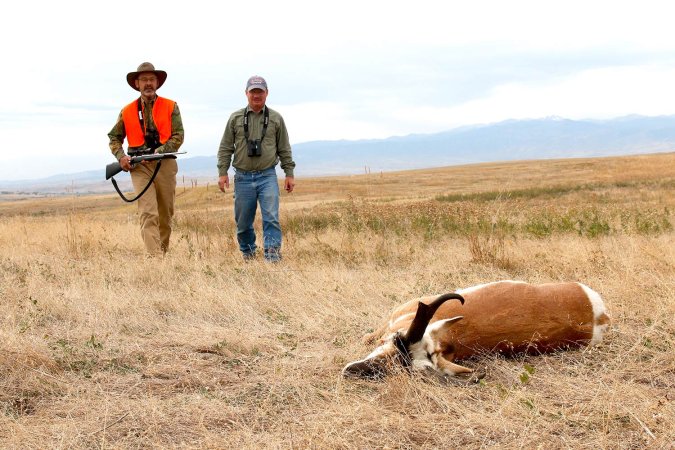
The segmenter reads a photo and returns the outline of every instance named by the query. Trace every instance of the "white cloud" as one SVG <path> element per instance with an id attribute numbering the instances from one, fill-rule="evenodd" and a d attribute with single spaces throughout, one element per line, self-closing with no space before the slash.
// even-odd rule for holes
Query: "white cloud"
<path id="1" fill-rule="evenodd" d="M 459 2 L 434 0 L 429 2 L 347 0 L 327 6 L 304 0 L 220 3 L 201 0 L 188 2 L 169 0 L 158 6 L 123 0 L 107 5 L 103 14 L 85 0 L 27 0 L 3 5 L 3 69 L 0 73 L 0 131 L 5 149 L 0 179 L 24 178 L 64 171 L 87 170 L 110 160 L 106 137 L 121 107 L 135 97 L 123 77 L 146 59 L 169 72 L 169 81 L 160 93 L 179 101 L 186 129 L 185 149 L 192 154 L 215 154 L 228 115 L 244 104 L 244 79 L 255 72 L 266 76 L 271 85 L 270 106 L 284 114 L 292 141 L 374 138 L 441 131 L 456 126 L 518 118 L 558 115 L 573 118 L 611 117 L 628 114 L 675 114 L 675 90 L 671 86 L 675 69 L 675 34 L 668 1 L 591 1 L 544 2 L 532 0 Z"/>
<path id="2" fill-rule="evenodd" d="M 632 114 L 653 115 L 665 115 L 675 113 L 675 91 L 669 87 L 675 74 L 675 68 L 657 71 L 651 66 L 639 67 L 610 68 L 590 70 L 578 73 L 568 78 L 538 85 L 509 84 L 497 87 L 489 96 L 464 103 L 448 109 L 445 113 L 451 122 L 458 123 L 467 121 L 470 123 L 499 121 L 511 118 L 518 119 L 551 116 L 561 116 L 574 119 L 597 118 L 609 118 Z"/>

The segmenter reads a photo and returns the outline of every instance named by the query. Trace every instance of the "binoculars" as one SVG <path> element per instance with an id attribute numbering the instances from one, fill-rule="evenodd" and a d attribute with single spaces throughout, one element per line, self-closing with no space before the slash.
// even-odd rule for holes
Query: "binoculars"
<path id="1" fill-rule="evenodd" d="M 148 148 L 154 151 L 157 148 L 161 146 L 161 144 L 159 138 L 159 134 L 155 131 L 156 132 L 149 133 L 145 135 L 145 143 Z"/>
<path id="2" fill-rule="evenodd" d="M 257 140 L 248 140 L 247 145 L 247 155 L 250 157 L 257 157 L 261 156 L 261 140 L 259 139 Z"/>
<path id="3" fill-rule="evenodd" d="M 145 135 L 145 147 L 140 147 L 134 150 L 130 148 L 128 151 L 129 156 L 139 156 L 146 155 L 154 153 L 155 149 L 161 146 L 161 143 L 159 139 L 159 134 L 155 132 L 156 133 L 149 133 Z"/>

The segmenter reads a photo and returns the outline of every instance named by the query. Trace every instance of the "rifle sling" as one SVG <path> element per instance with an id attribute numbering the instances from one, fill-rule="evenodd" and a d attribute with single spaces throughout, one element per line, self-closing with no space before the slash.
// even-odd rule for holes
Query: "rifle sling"
<path id="1" fill-rule="evenodd" d="M 146 186 L 137 196 L 132 199 L 126 198 L 123 193 L 119 189 L 114 177 L 110 178 L 115 189 L 121 198 L 126 202 L 130 203 L 135 201 L 139 199 L 147 190 L 153 182 L 161 166 L 161 159 L 157 160 L 157 164 L 153 174 L 151 178 Z"/>

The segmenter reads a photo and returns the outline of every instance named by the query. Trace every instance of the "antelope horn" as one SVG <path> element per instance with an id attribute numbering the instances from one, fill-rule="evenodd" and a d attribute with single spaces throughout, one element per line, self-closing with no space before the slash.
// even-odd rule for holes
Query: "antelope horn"
<path id="1" fill-rule="evenodd" d="M 461 304 L 464 304 L 464 299 L 461 295 L 454 293 L 449 293 L 440 296 L 427 305 L 421 302 L 418 303 L 418 307 L 416 315 L 406 333 L 402 338 L 403 342 L 408 345 L 417 342 L 422 339 L 427 326 L 438 308 L 446 301 L 450 299 L 455 299 L 459 300 Z"/>

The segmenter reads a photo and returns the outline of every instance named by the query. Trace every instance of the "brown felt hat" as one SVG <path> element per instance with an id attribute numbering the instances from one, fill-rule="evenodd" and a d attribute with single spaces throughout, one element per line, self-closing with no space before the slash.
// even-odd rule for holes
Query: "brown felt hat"
<path id="1" fill-rule="evenodd" d="M 135 85 L 135 81 L 141 73 L 149 72 L 153 73 L 157 76 L 158 80 L 158 84 L 157 89 L 159 89 L 164 83 L 167 77 L 166 71 L 156 70 L 153 64 L 148 62 L 144 62 L 140 64 L 135 72 L 131 72 L 127 74 L 127 81 L 130 86 L 135 90 L 139 90 Z"/>

